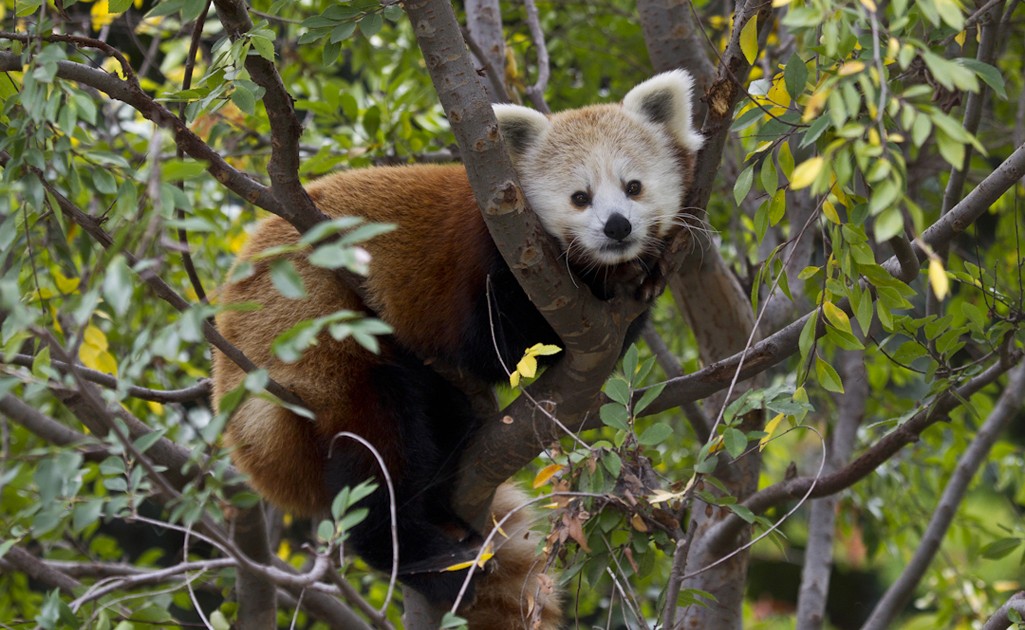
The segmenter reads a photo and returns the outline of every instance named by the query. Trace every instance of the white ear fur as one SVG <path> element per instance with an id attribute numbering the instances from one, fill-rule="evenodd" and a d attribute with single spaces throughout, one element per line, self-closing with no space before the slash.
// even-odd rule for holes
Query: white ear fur
<path id="1" fill-rule="evenodd" d="M 527 151 L 547 129 L 550 123 L 547 117 L 536 111 L 526 107 L 508 104 L 497 104 L 493 107 L 503 139 L 508 151 L 515 161 L 523 156 Z"/>
<path id="2" fill-rule="evenodd" d="M 634 87 L 623 99 L 623 108 L 652 123 L 667 127 L 681 146 L 696 153 L 703 146 L 704 138 L 692 124 L 692 96 L 693 80 L 690 74 L 683 70 L 673 70 L 655 76 Z"/>

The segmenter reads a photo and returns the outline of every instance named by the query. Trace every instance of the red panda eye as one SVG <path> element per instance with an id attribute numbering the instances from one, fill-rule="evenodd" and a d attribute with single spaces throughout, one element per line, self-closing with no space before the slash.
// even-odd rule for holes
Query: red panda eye
<path id="1" fill-rule="evenodd" d="M 590 196 L 587 193 L 580 191 L 571 194 L 571 202 L 576 206 L 581 208 L 585 207 L 590 204 L 591 200 Z"/>
<path id="2" fill-rule="evenodd" d="M 640 182 L 636 180 L 631 180 L 626 184 L 625 191 L 627 195 L 632 197 L 640 194 L 642 186 Z"/>

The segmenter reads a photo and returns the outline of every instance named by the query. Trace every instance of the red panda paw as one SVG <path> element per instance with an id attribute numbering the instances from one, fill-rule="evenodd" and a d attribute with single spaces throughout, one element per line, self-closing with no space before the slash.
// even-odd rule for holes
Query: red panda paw
<path id="1" fill-rule="evenodd" d="M 669 264 L 666 257 L 660 257 L 647 264 L 648 270 L 646 275 L 637 287 L 633 297 L 642 303 L 649 304 L 659 297 L 666 289 L 669 269 Z"/>

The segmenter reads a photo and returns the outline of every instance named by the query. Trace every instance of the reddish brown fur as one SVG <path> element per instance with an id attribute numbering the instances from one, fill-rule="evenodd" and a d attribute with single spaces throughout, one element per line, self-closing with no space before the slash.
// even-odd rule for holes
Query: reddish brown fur
<path id="1" fill-rule="evenodd" d="M 327 270 L 312 266 L 300 255 L 291 260 L 303 281 L 308 297 L 300 300 L 285 299 L 271 284 L 268 261 L 255 262 L 253 275 L 224 287 L 217 298 L 222 305 L 256 301 L 263 306 L 255 311 L 223 310 L 216 319 L 220 331 L 274 378 L 300 396 L 317 417 L 315 423 L 261 398 L 249 397 L 233 415 L 225 435 L 236 465 L 249 476 L 253 486 L 270 501 L 302 516 L 322 513 L 330 501 L 324 478 L 328 444 L 338 431 L 352 431 L 368 439 L 381 451 L 392 474 L 401 473 L 403 451 L 388 426 L 373 422 L 374 391 L 367 374 L 378 359 L 350 339 L 339 342 L 325 335 L 294 364 L 283 363 L 270 352 L 270 341 L 299 321 L 326 315 L 342 308 L 359 310 L 362 302 Z M 415 166 L 344 172 L 312 183 L 308 191 L 321 210 L 330 216 L 359 215 L 371 221 L 394 223 L 398 228 L 365 244 L 374 261 L 366 286 L 373 310 L 394 327 L 397 341 L 427 359 L 460 345 L 463 326 L 483 285 L 492 245 L 461 166 Z M 496 543 L 496 572 L 480 578 L 476 603 L 468 613 L 473 628 L 519 628 L 528 608 L 520 602 L 538 601 L 544 628 L 557 628 L 561 613 L 558 595 L 535 596 L 539 580 L 545 580 L 536 561 L 536 535 L 528 532 L 534 513 L 528 509 L 513 515 L 504 527 L 515 539 Z M 262 221 L 239 257 L 243 261 L 270 247 L 296 241 L 297 231 L 280 218 L 272 217 Z M 243 381 L 245 374 L 221 353 L 214 350 L 214 403 Z M 525 499 L 514 487 L 502 486 L 493 507 L 499 518 Z M 367 476 L 377 470 L 368 459 Z M 452 270 L 441 277 L 438 270 Z"/>

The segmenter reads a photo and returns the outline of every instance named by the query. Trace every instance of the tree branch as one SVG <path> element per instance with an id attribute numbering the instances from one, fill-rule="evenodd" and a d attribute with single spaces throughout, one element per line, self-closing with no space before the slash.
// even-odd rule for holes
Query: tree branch
<path id="1" fill-rule="evenodd" d="M 91 449 L 95 448 L 99 454 L 106 455 L 106 449 L 101 445 L 97 443 L 96 438 L 74 430 L 40 412 L 13 395 L 8 394 L 0 397 L 0 413 L 21 425 L 39 437 L 52 444 L 61 446 L 86 445 Z"/>
<path id="2" fill-rule="evenodd" d="M 1006 426 L 1022 410 L 1022 403 L 1025 398 L 1025 363 L 1019 363 L 1018 367 L 1011 371 L 1003 392 L 990 414 L 960 458 L 914 554 L 897 580 L 893 582 L 882 598 L 876 605 L 862 630 L 881 630 L 888 627 L 904 608 L 938 551 L 945 535 L 968 489 L 970 482 Z"/>
<path id="3" fill-rule="evenodd" d="M 467 29 L 464 33 L 464 39 L 489 80 L 486 86 L 491 102 L 498 103 L 510 102 L 504 79 L 505 59 L 505 46 L 500 6 L 498 0 L 467 0 L 465 7 Z"/>
<path id="4" fill-rule="evenodd" d="M 678 0 L 638 0 L 637 10 L 650 60 L 654 69 L 658 73 L 680 68 L 688 70 L 694 79 L 697 93 L 702 94 L 715 71 L 714 67 L 705 52 L 708 48 L 706 39 L 702 36 L 701 26 L 696 20 L 691 3 Z M 695 110 L 704 111 L 702 107 Z"/>
<path id="5" fill-rule="evenodd" d="M 183 121 L 136 86 L 109 73 L 78 63 L 62 60 L 57 62 L 57 76 L 63 79 L 78 82 L 104 92 L 114 99 L 126 103 L 159 127 L 170 130 L 179 146 L 191 157 L 208 163 L 207 170 L 221 183 L 247 201 L 276 214 L 282 212 L 269 189 L 255 181 L 248 175 L 233 168 L 216 152 L 191 131 Z M 21 58 L 14 54 L 0 51 L 0 71 L 24 71 Z"/>
<path id="6" fill-rule="evenodd" d="M 1019 591 L 1010 597 L 1007 602 L 998 609 L 987 621 L 981 630 L 1005 630 L 1012 623 L 1007 613 L 1011 610 L 1015 610 L 1020 616 L 1025 617 L 1025 591 Z"/>
<path id="7" fill-rule="evenodd" d="M 75 367 L 86 380 L 113 390 L 123 387 L 128 396 L 164 404 L 169 403 L 179 403 L 205 399 L 209 396 L 211 388 L 209 379 L 201 379 L 190 387 L 174 390 L 160 390 L 131 385 L 123 386 L 116 377 L 109 374 L 90 369 L 76 363 Z M 7 359 L 6 363 L 23 367 L 31 368 L 34 360 L 30 355 L 18 354 Z M 63 373 L 68 374 L 71 367 L 60 361 L 52 360 L 51 365 Z"/>
<path id="8" fill-rule="evenodd" d="M 114 238 L 102 228 L 101 221 L 84 212 L 53 187 L 37 169 L 29 167 L 30 171 L 38 177 L 43 186 L 55 199 L 62 214 L 78 225 L 105 249 L 109 249 L 114 246 Z M 204 321 L 202 327 L 205 339 L 233 361 L 247 374 L 260 368 L 237 348 L 223 337 L 209 321 Z M 138 275 L 153 290 L 156 295 L 181 312 L 187 311 L 192 306 L 163 280 L 158 276 L 149 272 Z M 287 403 L 302 406 L 302 401 L 293 393 L 272 379 L 268 379 L 265 389 Z M 139 260 L 128 251 L 121 251 L 133 270 Z M 13 158 L 5 152 L 0 152 L 0 166 L 7 166 Z"/>
<path id="9" fill-rule="evenodd" d="M 797 630 L 817 630 L 824 626 L 827 597 L 833 563 L 833 547 L 838 496 L 831 495 L 811 502 L 808 529 L 808 541 L 805 551 L 798 599 Z M 847 463 L 857 441 L 857 431 L 863 420 L 869 391 L 863 351 L 846 351 L 839 354 L 837 367 L 842 376 L 846 392 L 834 397 L 837 405 L 837 419 L 834 429 L 830 434 L 827 459 L 822 474 L 830 474 L 843 467 Z"/>
<path id="10" fill-rule="evenodd" d="M 469 179 L 493 240 L 524 290 L 562 339 L 566 356 L 529 388 L 535 400 L 554 401 L 559 417 L 574 422 L 591 408 L 595 396 L 616 362 L 627 325 L 646 307 L 632 300 L 617 299 L 601 303 L 585 287 L 577 285 L 566 268 L 556 262 L 559 256 L 551 238 L 544 234 L 535 215 L 529 211 L 499 134 L 496 120 L 470 62 L 449 2 L 418 0 L 405 5 L 428 68 L 465 159 Z M 503 413 L 515 419 L 513 423 L 487 422 L 466 450 L 456 491 L 457 509 L 463 516 L 483 514 L 495 487 L 536 456 L 543 446 L 559 436 L 558 430 L 546 417 L 535 423 L 536 414 L 527 396 L 520 398 Z"/>
<path id="11" fill-rule="evenodd" d="M 286 90 L 274 63 L 257 54 L 249 54 L 246 58 L 245 65 L 254 82 L 264 89 L 263 100 L 270 125 L 272 153 L 267 168 L 272 184 L 271 192 L 276 201 L 277 214 L 293 225 L 302 233 L 327 218 L 316 208 L 299 179 L 299 141 L 302 134 L 302 127 L 296 116 L 292 99 Z M 218 16 L 230 38 L 234 41 L 243 37 L 254 27 L 248 12 L 248 5 L 238 0 L 213 0 Z"/>
<path id="12" fill-rule="evenodd" d="M 57 569 L 40 560 L 32 554 L 17 545 L 9 549 L 3 557 L 3 561 L 8 563 L 15 569 L 49 587 L 56 588 L 66 595 L 73 595 L 74 591 L 82 586 L 80 582 Z"/>
<path id="13" fill-rule="evenodd" d="M 1011 363 L 997 362 L 962 385 L 946 390 L 939 394 L 929 407 L 923 408 L 909 419 L 884 436 L 848 465 L 834 473 L 817 479 L 812 477 L 799 477 L 772 485 L 750 496 L 742 504 L 757 514 L 783 502 L 801 497 L 811 490 L 810 498 L 824 497 L 848 488 L 867 476 L 909 443 L 915 442 L 923 431 L 937 422 L 946 419 L 951 411 L 958 407 L 972 395 L 994 382 L 1022 358 L 1021 352 L 1014 352 Z M 715 530 L 709 533 L 709 538 L 720 543 L 728 539 L 747 524 L 743 519 L 731 516 L 720 523 Z"/>
<path id="14" fill-rule="evenodd" d="M 817 311 L 813 311 L 756 344 L 745 352 L 737 353 L 690 375 L 670 380 L 663 393 L 645 411 L 645 415 L 657 413 L 690 401 L 699 400 L 725 387 L 743 358 L 743 368 L 740 373 L 740 381 L 756 375 L 779 363 L 797 351 L 800 332 L 809 317 L 817 316 Z M 926 253 L 920 242 L 934 249 L 941 243 L 948 243 L 987 211 L 995 201 L 1025 175 L 1025 145 L 1022 145 L 963 199 L 925 231 L 912 244 L 915 256 L 920 262 L 926 259 Z M 902 266 L 896 255 L 881 265 L 894 276 L 901 274 Z M 642 390 L 636 393 L 638 398 L 644 394 Z M 825 334 L 824 329 L 816 334 Z"/>

